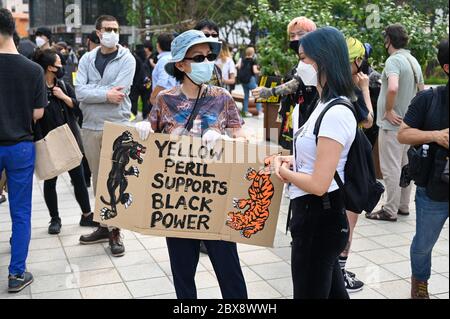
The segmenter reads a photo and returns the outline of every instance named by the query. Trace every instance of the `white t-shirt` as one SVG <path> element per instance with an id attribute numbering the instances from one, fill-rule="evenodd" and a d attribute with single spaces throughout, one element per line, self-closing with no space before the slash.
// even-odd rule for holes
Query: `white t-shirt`
<path id="1" fill-rule="evenodd" d="M 230 79 L 230 75 L 232 74 L 236 75 L 237 73 L 236 65 L 235 64 L 232 58 L 227 58 L 225 63 L 223 60 L 219 58 L 216 62 L 216 65 L 220 67 L 222 71 L 222 75 L 224 80 L 228 80 Z"/>
<path id="2" fill-rule="evenodd" d="M 320 128 L 319 137 L 326 137 L 334 140 L 341 144 L 344 148 L 338 164 L 337 171 L 345 184 L 344 171 L 348 154 L 356 136 L 356 131 L 357 123 L 354 115 L 350 109 L 343 105 L 336 105 L 329 110 L 324 117 Z M 319 116 L 330 102 L 324 103 L 319 103 L 307 122 L 295 134 L 296 138 L 294 142 L 295 165 L 294 171 L 310 175 L 312 175 L 314 171 L 317 154 L 316 136 L 314 134 L 314 128 Z M 304 196 L 309 194 L 294 185 L 290 185 L 290 197 L 293 199 Z M 328 192 L 336 191 L 339 187 L 334 178 Z"/>

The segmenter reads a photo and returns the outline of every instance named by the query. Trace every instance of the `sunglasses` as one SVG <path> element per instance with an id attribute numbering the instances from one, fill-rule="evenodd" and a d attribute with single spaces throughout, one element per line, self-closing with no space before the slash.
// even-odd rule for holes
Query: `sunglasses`
<path id="1" fill-rule="evenodd" d="M 103 30 L 107 33 L 116 32 L 114 33 L 119 33 L 120 31 L 120 29 L 118 28 L 114 28 L 106 27 L 108 28 L 104 28 L 100 29 Z"/>
<path id="2" fill-rule="evenodd" d="M 216 38 L 220 37 L 219 36 L 219 34 L 215 33 L 211 34 L 207 33 L 204 33 L 207 38 L 211 37 Z"/>
<path id="3" fill-rule="evenodd" d="M 202 55 L 197 55 L 191 58 L 185 57 L 185 60 L 190 60 L 196 63 L 201 63 L 205 61 L 205 59 L 206 59 L 211 62 L 216 61 L 218 56 L 217 54 L 211 53 L 206 56 Z"/>

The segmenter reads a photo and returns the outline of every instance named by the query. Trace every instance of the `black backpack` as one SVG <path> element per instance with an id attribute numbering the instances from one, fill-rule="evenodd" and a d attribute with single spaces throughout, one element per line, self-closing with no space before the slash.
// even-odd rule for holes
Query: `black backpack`
<path id="1" fill-rule="evenodd" d="M 355 139 L 349 152 L 345 169 L 345 185 L 336 171 L 334 178 L 340 188 L 344 192 L 346 209 L 355 213 L 360 214 L 364 211 L 369 213 L 373 211 L 377 205 L 385 189 L 381 183 L 377 181 L 375 171 L 372 155 L 372 146 L 362 129 L 357 127 Z M 350 109 L 356 117 L 356 111 L 354 107 L 348 100 L 342 99 L 337 99 L 329 104 L 320 115 L 315 125 L 314 134 L 316 137 L 316 144 L 318 142 L 320 127 L 325 114 L 333 107 L 337 105 L 343 105 Z"/>
<path id="2" fill-rule="evenodd" d="M 238 72 L 238 77 L 237 75 L 238 81 L 242 84 L 248 84 L 254 74 L 253 71 L 254 60 L 247 59 L 243 59 L 241 63 L 241 66 Z"/>

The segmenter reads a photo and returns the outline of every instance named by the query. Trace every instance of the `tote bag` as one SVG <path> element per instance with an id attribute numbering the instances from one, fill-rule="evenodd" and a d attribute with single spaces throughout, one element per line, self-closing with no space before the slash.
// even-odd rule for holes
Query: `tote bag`
<path id="1" fill-rule="evenodd" d="M 48 180 L 56 177 L 79 166 L 81 163 L 83 157 L 82 153 L 72 132 L 67 124 L 65 124 L 53 130 L 44 138 L 36 142 L 36 159 L 35 172 L 37 177 L 41 180 Z"/>

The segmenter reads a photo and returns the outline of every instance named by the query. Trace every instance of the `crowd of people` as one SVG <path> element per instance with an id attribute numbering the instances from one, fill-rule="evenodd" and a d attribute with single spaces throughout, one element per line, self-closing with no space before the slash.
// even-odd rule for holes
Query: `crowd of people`
<path id="1" fill-rule="evenodd" d="M 248 47 L 237 62 L 228 47 L 220 41 L 219 28 L 213 21 L 203 20 L 193 29 L 180 34 L 164 33 L 157 37 L 156 51 L 149 40 L 133 52 L 120 43 L 120 25 L 115 17 L 105 15 L 98 18 L 95 31 L 87 37 L 86 50 L 79 58 L 65 42 L 53 44 L 50 30 L 40 27 L 36 33 L 36 49 L 26 55 L 14 37 L 15 27 L 11 12 L 0 8 L 0 172 L 6 171 L 12 226 L 9 292 L 19 292 L 33 282 L 33 276 L 25 269 L 31 235 L 31 202 L 35 156 L 34 142 L 40 140 L 57 127 L 67 123 L 85 157 L 79 166 L 69 172 L 81 212 L 80 227 L 97 227 L 92 233 L 80 237 L 81 246 L 108 242 L 112 257 L 122 257 L 126 252 L 120 229 L 94 222 L 88 191 L 92 180 L 94 195 L 97 189 L 104 123 L 111 122 L 135 127 L 142 141 L 154 133 L 199 136 L 209 148 L 225 137 L 247 141 L 250 135 L 243 120 L 251 115 L 248 102 L 252 94 L 256 99 L 282 95 L 280 114 L 283 120 L 279 143 L 293 155 L 273 157 L 271 164 L 275 174 L 286 184 L 291 201 L 289 227 L 292 237 L 292 276 L 295 299 L 348 299 L 350 293 L 362 290 L 365 284 L 345 269 L 360 212 L 349 206 L 345 190 L 348 167 L 355 158 L 353 145 L 357 142 L 378 143 L 387 201 L 381 210 L 365 212 L 368 219 L 394 222 L 410 213 L 411 180 L 416 183 L 416 234 L 411 246 L 411 298 L 429 298 L 427 285 L 431 271 L 431 252 L 448 217 L 448 86 L 425 91 L 421 66 L 407 48 L 409 37 L 404 27 L 397 24 L 387 26 L 383 35 L 388 58 L 381 74 L 368 65 L 372 46 L 331 27 L 319 27 L 307 17 L 297 17 L 286 27 L 291 49 L 297 54 L 299 61 L 282 85 L 271 89 L 256 86 L 260 71 L 254 47 Z M 195 276 L 201 250 L 208 253 L 225 299 L 248 299 L 246 284 L 241 268 L 236 243 L 166 238 L 177 297 L 181 299 L 197 299 Z M 50 216 L 49 234 L 55 235 L 63 232 L 56 189 L 58 177 L 44 182 L 44 197 Z M 439 61 L 445 73 L 449 72 L 447 38 L 439 44 Z M 239 109 L 231 93 L 238 81 L 244 90 L 243 108 Z M 136 123 L 139 101 L 142 101 L 142 121 Z M 257 103 L 258 117 L 263 115 L 261 104 Z M 7 201 L 0 189 L 0 204 Z"/>

